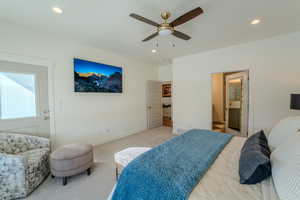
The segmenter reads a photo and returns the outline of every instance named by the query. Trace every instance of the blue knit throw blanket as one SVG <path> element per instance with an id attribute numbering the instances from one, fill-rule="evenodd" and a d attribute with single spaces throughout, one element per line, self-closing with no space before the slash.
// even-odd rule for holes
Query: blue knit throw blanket
<path id="1" fill-rule="evenodd" d="M 180 136 L 175 137 L 164 143 L 139 156 L 125 167 L 120 177 L 113 195 L 112 200 L 187 200 L 193 189 L 201 179 L 220 153 L 230 141 L 232 137 L 231 135 L 204 130 L 193 129 Z"/>

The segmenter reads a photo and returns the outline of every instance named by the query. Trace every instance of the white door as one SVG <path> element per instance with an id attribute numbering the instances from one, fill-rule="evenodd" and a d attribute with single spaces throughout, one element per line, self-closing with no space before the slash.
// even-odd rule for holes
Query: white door
<path id="1" fill-rule="evenodd" d="M 226 132 L 236 135 L 247 137 L 248 133 L 248 101 L 249 103 L 248 96 L 248 72 L 240 72 L 225 76 L 226 78 Z"/>
<path id="2" fill-rule="evenodd" d="M 162 126 L 162 87 L 161 82 L 157 81 L 148 81 L 147 84 L 147 115 L 148 127 L 149 129 L 158 127 Z"/>
<path id="3" fill-rule="evenodd" d="M 48 69 L 45 67 L 9 62 L 0 61 L 0 132 L 6 132 L 21 133 L 45 137 L 50 137 L 50 124 L 49 115 L 48 92 Z"/>

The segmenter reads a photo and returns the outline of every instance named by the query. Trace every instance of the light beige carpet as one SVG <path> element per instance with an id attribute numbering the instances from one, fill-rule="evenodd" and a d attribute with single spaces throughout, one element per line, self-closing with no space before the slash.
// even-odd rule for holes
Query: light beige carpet
<path id="1" fill-rule="evenodd" d="M 29 196 L 25 200 L 106 200 L 112 189 L 115 182 L 115 165 L 113 159 L 114 153 L 128 147 L 153 147 L 175 136 L 171 132 L 171 128 L 165 127 L 158 128 L 149 130 L 133 135 L 99 146 L 95 147 L 94 151 L 95 163 L 91 176 L 87 176 L 86 173 L 72 177 L 68 180 L 68 184 L 66 186 L 62 186 L 62 180 L 58 178 L 51 179 L 50 175 L 41 186 Z"/>

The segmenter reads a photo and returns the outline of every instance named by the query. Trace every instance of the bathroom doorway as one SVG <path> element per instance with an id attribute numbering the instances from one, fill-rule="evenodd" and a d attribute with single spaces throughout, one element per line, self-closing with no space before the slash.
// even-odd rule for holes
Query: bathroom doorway
<path id="1" fill-rule="evenodd" d="M 217 132 L 221 132 L 228 133 L 235 135 L 247 137 L 248 135 L 248 123 L 249 91 L 249 71 L 238 71 L 236 72 L 228 72 L 218 73 L 212 74 L 212 129 Z"/>

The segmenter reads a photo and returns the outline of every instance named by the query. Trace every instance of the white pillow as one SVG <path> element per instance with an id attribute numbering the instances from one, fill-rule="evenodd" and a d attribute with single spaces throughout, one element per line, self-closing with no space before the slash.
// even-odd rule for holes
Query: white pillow
<path id="1" fill-rule="evenodd" d="M 272 152 L 271 157 L 272 171 L 272 175 L 275 187 L 278 194 L 281 200 L 300 200 L 300 132 L 298 132 L 293 136 L 292 136 Z"/>
<path id="2" fill-rule="evenodd" d="M 275 150 L 279 145 L 283 143 L 290 137 L 296 134 L 296 133 L 300 128 L 300 117 L 290 117 L 280 121 L 277 125 L 274 126 L 269 135 L 268 142 L 271 151 Z"/>

